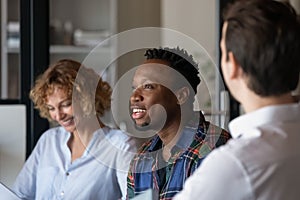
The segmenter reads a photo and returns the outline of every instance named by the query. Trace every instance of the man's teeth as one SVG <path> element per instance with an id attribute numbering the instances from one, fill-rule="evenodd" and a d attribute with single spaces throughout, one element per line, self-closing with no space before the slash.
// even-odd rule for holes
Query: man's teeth
<path id="1" fill-rule="evenodd" d="M 133 109 L 134 114 L 135 113 L 139 113 L 144 112 L 146 111 L 143 109 L 138 109 L 137 108 Z"/>

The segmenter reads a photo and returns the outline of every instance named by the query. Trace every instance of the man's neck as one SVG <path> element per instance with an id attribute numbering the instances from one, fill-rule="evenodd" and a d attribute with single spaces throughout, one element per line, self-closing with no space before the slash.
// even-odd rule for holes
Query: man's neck
<path id="1" fill-rule="evenodd" d="M 295 98 L 289 93 L 283 94 L 278 96 L 264 97 L 259 96 L 252 93 L 247 96 L 249 97 L 242 102 L 241 102 L 244 108 L 246 113 L 248 113 L 264 107 L 274 105 L 278 105 L 294 103 L 296 102 Z"/>
<path id="2" fill-rule="evenodd" d="M 175 123 L 173 125 L 166 128 L 165 128 L 157 133 L 158 135 L 162 141 L 164 146 L 174 146 L 176 143 L 178 136 L 181 132 L 181 128 L 179 128 L 179 124 Z"/>

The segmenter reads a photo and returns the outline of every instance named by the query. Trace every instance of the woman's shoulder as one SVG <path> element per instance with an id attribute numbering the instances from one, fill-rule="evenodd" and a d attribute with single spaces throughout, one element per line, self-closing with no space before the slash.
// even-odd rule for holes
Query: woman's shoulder
<path id="1" fill-rule="evenodd" d="M 69 133 L 62 127 L 60 126 L 56 126 L 58 127 L 54 127 L 50 128 L 43 133 L 40 137 L 39 142 L 46 140 L 57 139 L 66 137 Z"/>
<path id="2" fill-rule="evenodd" d="M 101 129 L 99 129 L 100 131 L 103 130 L 105 137 L 112 140 L 119 140 L 126 141 L 130 139 L 131 138 L 130 134 L 120 129 L 109 127 L 107 126 Z"/>
<path id="3" fill-rule="evenodd" d="M 64 128 L 60 126 L 55 126 L 57 127 L 52 127 L 45 131 L 42 135 L 46 137 L 48 136 L 52 136 L 54 135 L 67 133 L 67 132 Z"/>
<path id="4" fill-rule="evenodd" d="M 127 132 L 120 129 L 109 127 L 107 126 L 103 128 L 98 130 L 98 132 L 99 132 L 105 136 L 105 140 L 106 138 L 110 143 L 119 148 L 126 149 L 131 148 L 129 149 L 133 148 L 135 149 L 137 144 L 135 138 L 133 137 L 128 133 Z M 102 130 L 102 133 L 101 132 Z"/>
<path id="5" fill-rule="evenodd" d="M 35 151 L 38 152 L 49 150 L 53 151 L 53 146 L 57 146 L 58 143 L 62 143 L 66 140 L 68 136 L 67 137 L 68 132 L 66 132 L 64 128 L 60 127 L 54 127 L 47 130 L 43 133 L 42 134 L 38 140 L 38 141 L 35 147 Z"/>

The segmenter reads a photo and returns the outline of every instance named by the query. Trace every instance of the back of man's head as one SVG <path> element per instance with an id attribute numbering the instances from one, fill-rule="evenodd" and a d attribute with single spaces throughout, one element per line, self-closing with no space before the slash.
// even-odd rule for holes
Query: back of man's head
<path id="1" fill-rule="evenodd" d="M 224 21 L 228 24 L 225 39 L 226 52 L 232 52 L 248 78 L 248 87 L 260 96 L 276 96 L 296 89 L 299 77 L 300 61 L 300 20 L 295 11 L 289 4 L 272 0 L 238 0 L 225 10 L 224 15 Z"/>

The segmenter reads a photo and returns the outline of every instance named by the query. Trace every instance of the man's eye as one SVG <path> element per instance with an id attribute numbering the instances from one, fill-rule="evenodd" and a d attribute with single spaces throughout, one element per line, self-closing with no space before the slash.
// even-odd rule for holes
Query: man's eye
<path id="1" fill-rule="evenodd" d="M 146 89 L 153 89 L 154 88 L 152 84 L 144 84 L 143 88 Z"/>

